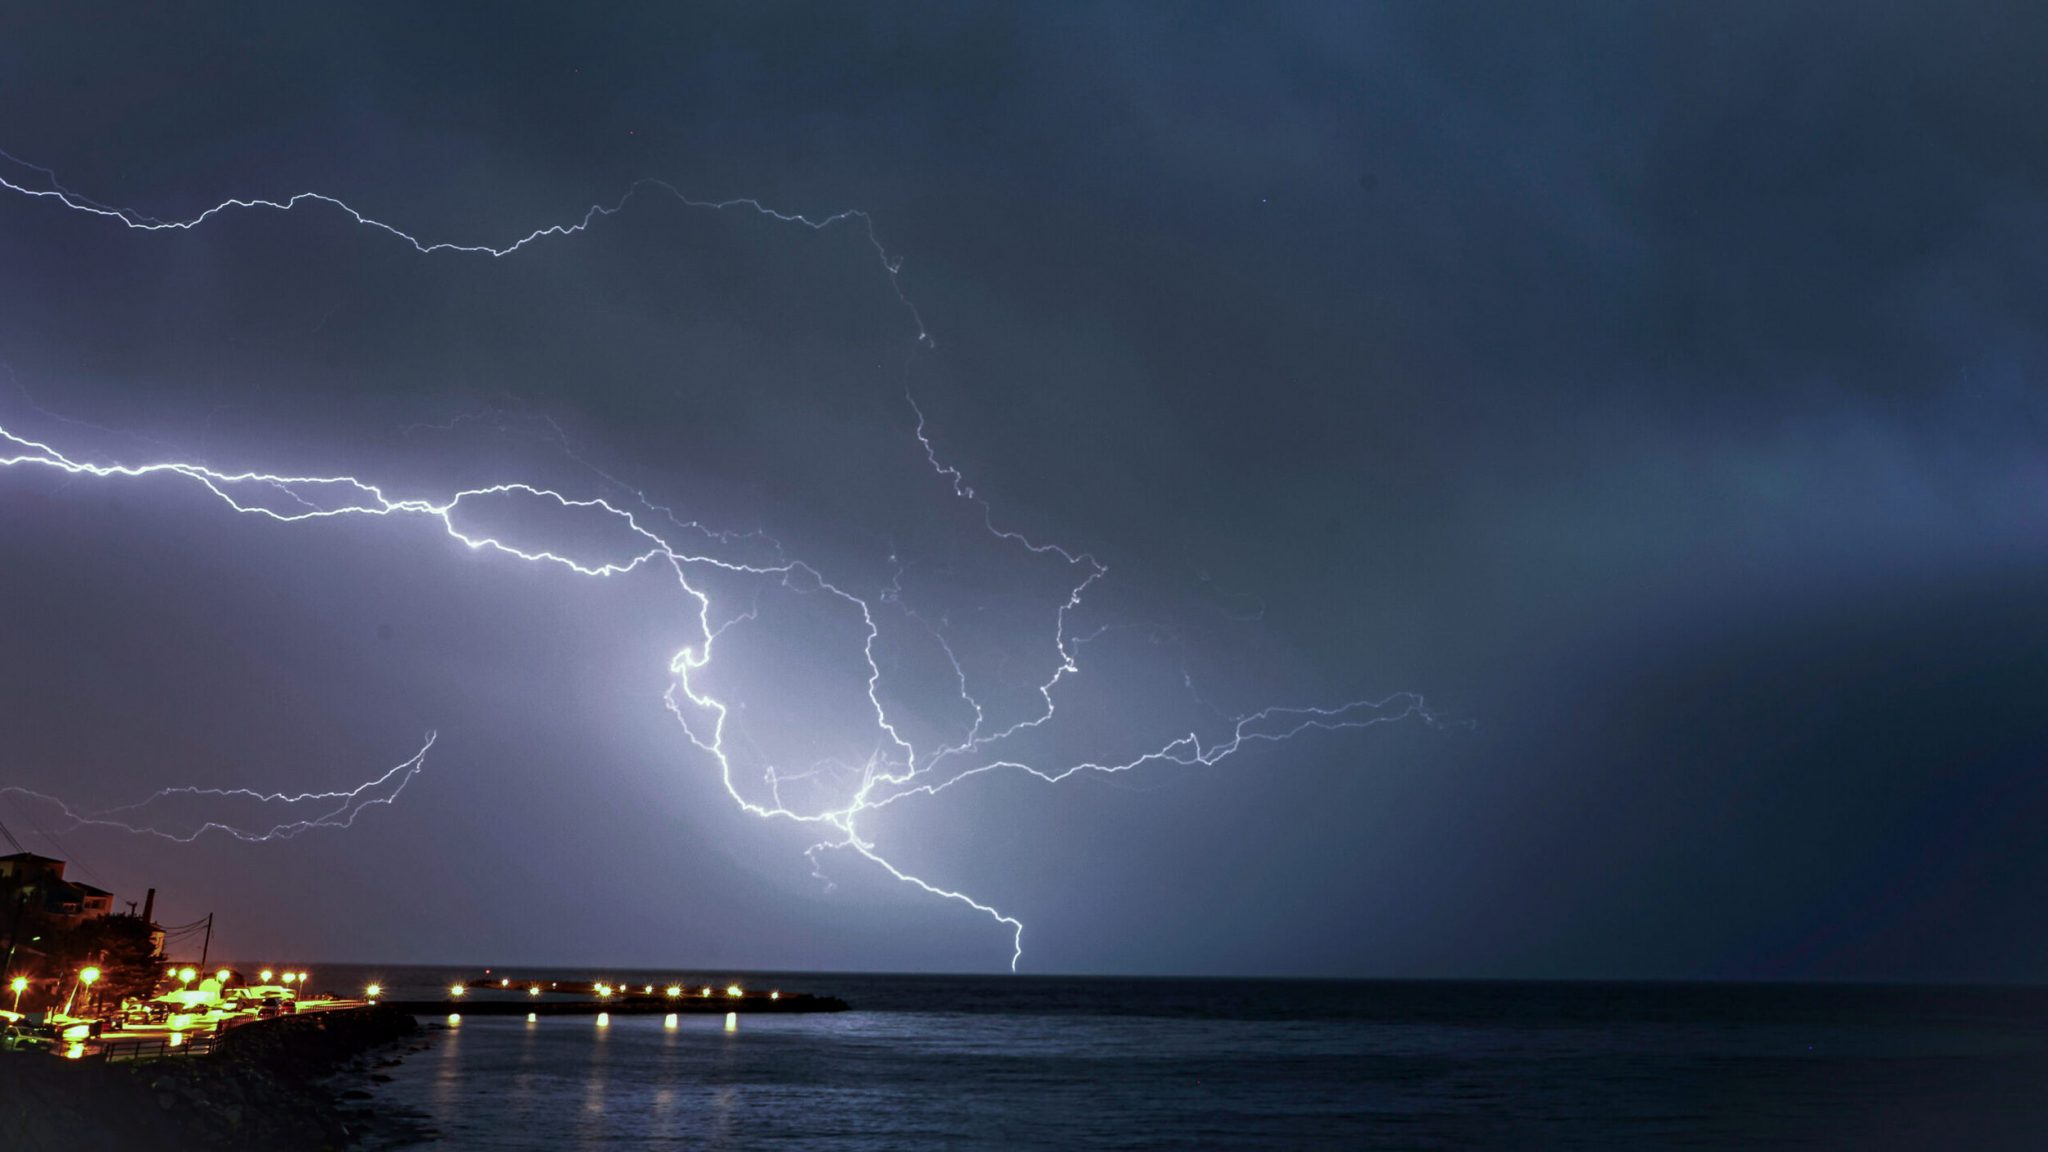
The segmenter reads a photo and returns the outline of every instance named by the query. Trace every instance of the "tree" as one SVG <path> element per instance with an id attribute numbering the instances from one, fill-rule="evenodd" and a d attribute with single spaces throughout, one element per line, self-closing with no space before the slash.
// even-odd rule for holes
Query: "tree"
<path id="1" fill-rule="evenodd" d="M 93 990 L 99 1003 L 114 1004 L 125 998 L 145 998 L 156 988 L 159 976 L 158 959 L 147 923 L 137 916 L 119 915 L 84 921 L 54 936 L 48 943 L 49 958 L 66 977 L 88 965 L 97 966 L 102 973 Z"/>

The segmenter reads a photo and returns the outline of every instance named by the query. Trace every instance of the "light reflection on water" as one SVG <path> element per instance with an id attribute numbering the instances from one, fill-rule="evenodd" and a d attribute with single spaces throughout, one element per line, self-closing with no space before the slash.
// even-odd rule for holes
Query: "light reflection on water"
<path id="1" fill-rule="evenodd" d="M 658 1016 L 615 1015 L 607 1029 L 587 1017 L 473 1017 L 405 1060 L 375 1103 L 423 1110 L 454 1149 L 746 1149 L 1334 1147 L 1386 1148 L 1942 1146 L 2033 1147 L 2048 1123 L 2048 996 L 2032 990 L 1796 989 L 1604 985 L 1558 986 L 847 979 L 845 988 L 803 984 L 887 1009 L 807 1016 L 744 1015 L 730 1034 L 719 1015 L 685 1015 L 673 1031 Z"/>

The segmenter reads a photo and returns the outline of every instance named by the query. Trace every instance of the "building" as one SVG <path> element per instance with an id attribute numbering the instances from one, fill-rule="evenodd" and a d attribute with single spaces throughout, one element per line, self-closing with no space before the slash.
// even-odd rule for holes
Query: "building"
<path id="1" fill-rule="evenodd" d="M 65 861 L 25 852 L 0 857 L 0 888 L 17 894 L 14 898 L 40 903 L 41 910 L 49 917 L 68 925 L 112 915 L 114 894 L 96 886 L 64 880 Z"/>

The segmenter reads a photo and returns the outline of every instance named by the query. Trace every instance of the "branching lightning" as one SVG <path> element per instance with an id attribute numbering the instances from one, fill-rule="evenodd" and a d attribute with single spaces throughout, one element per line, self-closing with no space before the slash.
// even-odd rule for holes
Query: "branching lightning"
<path id="1" fill-rule="evenodd" d="M 249 843 L 288 838 L 316 828 L 349 828 L 360 813 L 370 806 L 392 804 L 421 769 L 437 735 L 430 732 L 418 753 L 375 778 L 348 790 L 291 794 L 261 792 L 249 789 L 181 786 L 162 789 L 141 801 L 108 809 L 77 811 L 57 797 L 19 787 L 0 787 L 0 794 L 52 805 L 76 826 L 96 826 L 155 835 L 187 844 L 209 831 L 218 831 Z M 200 820 L 188 832 L 161 826 L 169 819 L 151 813 L 160 803 L 181 798 L 246 801 L 265 806 L 282 806 L 289 813 L 261 830 L 215 819 Z M 314 811 L 310 816 L 289 815 L 308 810 Z"/>
<path id="2" fill-rule="evenodd" d="M 959 468 L 943 460 L 916 399 L 906 393 L 923 457 L 956 498 L 975 505 L 986 530 L 1005 545 L 1064 563 L 1074 577 L 1055 616 L 1052 671 L 1036 685 L 1037 704 L 1024 714 L 994 724 L 943 632 L 902 602 L 901 583 L 863 597 L 756 533 L 728 534 L 685 520 L 570 451 L 571 456 L 632 501 L 564 492 L 517 479 L 436 496 L 396 495 L 365 478 L 225 471 L 176 458 L 132 465 L 84 461 L 47 442 L 0 427 L 0 468 L 41 470 L 111 482 L 188 484 L 203 488 L 230 511 L 288 525 L 309 525 L 344 517 L 377 517 L 420 524 L 478 552 L 554 568 L 572 577 L 604 579 L 650 569 L 664 574 L 685 604 L 689 635 L 671 658 L 664 702 L 689 741 L 717 765 L 725 790 L 742 812 L 819 829 L 823 837 L 806 851 L 815 872 L 823 852 L 852 851 L 904 884 L 972 909 L 1010 930 L 1013 971 L 1021 958 L 1024 923 L 989 903 L 904 871 L 861 830 L 862 815 L 914 797 L 928 797 L 985 773 L 1013 770 L 1052 784 L 1082 773 L 1121 773 L 1154 764 L 1212 765 L 1253 744 L 1280 742 L 1312 730 L 1353 729 L 1430 714 L 1421 697 L 1406 693 L 1331 707 L 1272 707 L 1227 718 L 1227 735 L 1209 741 L 1191 731 L 1133 758 L 1044 765 L 1003 749 L 1013 737 L 1053 722 L 1065 680 L 1079 671 L 1077 650 L 1101 632 L 1070 635 L 1071 617 L 1110 569 L 1090 553 L 1032 539 L 1003 525 Z M 766 768 L 767 801 L 749 797 L 737 778 L 729 706 L 701 683 L 727 631 L 756 618 L 761 606 L 715 608 L 702 576 L 714 572 L 830 599 L 859 622 L 867 701 L 878 733 L 873 751 L 855 768 L 860 783 L 845 802 L 808 807 L 784 801 L 783 785 L 805 774 Z M 781 212 L 750 198 L 697 201 L 662 180 L 640 180 L 611 204 L 595 204 L 571 223 L 550 225 L 502 245 L 426 241 L 323 193 L 303 192 L 281 199 L 233 198 L 183 220 L 163 220 L 88 200 L 58 183 L 54 172 L 0 156 L 45 178 L 25 183 L 0 175 L 0 188 L 145 233 L 182 233 L 236 211 L 324 207 L 428 255 L 452 253 L 503 259 L 545 240 L 571 237 L 624 210 L 635 195 L 658 191 L 691 208 L 746 211 L 818 231 L 840 225 L 860 228 L 916 327 L 916 344 L 929 348 L 932 339 L 900 282 L 901 262 L 882 245 L 870 215 L 854 209 L 820 217 Z M 292 795 L 187 787 L 166 789 L 137 804 L 96 811 L 77 811 L 54 798 L 13 788 L 0 791 L 58 805 L 74 825 L 101 825 L 189 840 L 213 829 L 248 840 L 288 837 L 312 828 L 345 827 L 369 804 L 391 803 L 420 769 L 432 739 L 413 758 L 353 790 Z M 884 621 L 899 616 L 928 633 L 949 661 L 972 722 L 959 738 L 921 751 L 883 704 L 883 670 L 875 652 Z M 469 512 L 479 501 L 527 501 L 614 525 L 634 542 L 630 553 L 605 558 L 519 543 L 475 526 Z M 187 835 L 164 830 L 149 813 L 153 804 L 177 798 L 251 801 L 313 812 L 260 829 L 207 820 Z M 738 559 L 724 550 L 743 538 L 770 546 L 771 559 Z"/>

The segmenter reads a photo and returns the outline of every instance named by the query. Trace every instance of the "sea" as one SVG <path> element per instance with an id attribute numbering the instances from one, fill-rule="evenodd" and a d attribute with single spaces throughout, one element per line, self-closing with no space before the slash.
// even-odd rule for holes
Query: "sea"
<path id="1" fill-rule="evenodd" d="M 436 1147 L 455 1149 L 1362 1149 L 1660 1149 L 1665 1148 L 2048 1149 L 2048 988 L 1079 978 L 505 969 L 508 978 L 784 988 L 843 998 L 849 1012 L 801 1015 L 683 1016 L 673 1030 L 658 1016 L 587 1016 L 425 1018 L 430 1044 L 384 1072 L 368 1107 L 418 1117 Z M 452 981 L 484 975 L 485 969 L 329 967 L 314 973 L 313 986 L 346 992 L 375 979 L 388 999 L 441 998 Z"/>

